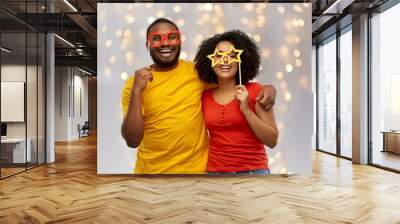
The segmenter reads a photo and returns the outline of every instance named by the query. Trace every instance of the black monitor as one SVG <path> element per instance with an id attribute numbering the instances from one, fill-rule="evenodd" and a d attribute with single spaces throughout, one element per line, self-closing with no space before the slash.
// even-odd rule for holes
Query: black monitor
<path id="1" fill-rule="evenodd" d="M 7 124 L 5 123 L 1 123 L 1 136 L 7 136 Z"/>

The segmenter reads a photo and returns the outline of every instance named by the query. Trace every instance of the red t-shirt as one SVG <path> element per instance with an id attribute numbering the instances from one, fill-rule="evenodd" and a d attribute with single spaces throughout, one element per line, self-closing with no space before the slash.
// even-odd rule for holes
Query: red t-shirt
<path id="1" fill-rule="evenodd" d="M 214 99 L 212 89 L 204 92 L 202 98 L 202 106 L 205 120 L 205 124 L 209 132 L 210 138 L 210 142 L 207 169 L 208 172 L 234 172 L 265 169 L 268 169 L 266 152 L 263 143 L 259 140 L 251 129 L 246 119 L 240 109 L 240 103 L 236 98 L 224 105 L 217 103 Z M 250 110 L 255 111 L 256 98 L 262 87 L 259 83 L 248 83 L 245 86 L 249 94 L 248 102 Z"/>

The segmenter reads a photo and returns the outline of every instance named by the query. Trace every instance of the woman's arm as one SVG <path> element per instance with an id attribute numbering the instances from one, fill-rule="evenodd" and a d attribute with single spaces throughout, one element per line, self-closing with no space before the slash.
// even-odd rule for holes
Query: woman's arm
<path id="1" fill-rule="evenodd" d="M 242 87 L 238 87 L 237 96 L 241 103 L 240 108 L 246 119 L 250 127 L 253 131 L 259 140 L 269 147 L 272 148 L 276 146 L 278 137 L 278 131 L 275 120 L 273 108 L 271 108 L 268 110 L 263 109 L 261 105 L 257 102 L 255 106 L 255 113 L 250 109 L 247 102 L 248 93 L 244 86 L 240 86 Z"/>

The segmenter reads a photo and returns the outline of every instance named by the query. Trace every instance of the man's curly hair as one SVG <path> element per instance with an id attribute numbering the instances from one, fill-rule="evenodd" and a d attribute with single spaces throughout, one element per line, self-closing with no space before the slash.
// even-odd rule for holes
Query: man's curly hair
<path id="1" fill-rule="evenodd" d="M 196 69 L 201 80 L 202 80 L 208 83 L 218 83 L 216 74 L 211 66 L 211 60 L 206 56 L 213 53 L 218 43 L 224 41 L 228 41 L 232 43 L 236 49 L 244 50 L 240 57 L 242 62 L 241 65 L 242 84 L 246 84 L 251 80 L 258 74 L 260 66 L 260 59 L 259 50 L 256 45 L 247 34 L 239 30 L 234 30 L 219 34 L 218 34 L 208 39 L 204 40 L 200 46 L 196 56 L 194 60 Z M 238 73 L 236 75 L 236 84 L 239 84 Z"/>

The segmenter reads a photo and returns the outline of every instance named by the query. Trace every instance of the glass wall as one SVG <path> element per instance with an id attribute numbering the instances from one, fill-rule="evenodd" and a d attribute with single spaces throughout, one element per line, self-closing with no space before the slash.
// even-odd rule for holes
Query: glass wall
<path id="1" fill-rule="evenodd" d="M 396 28 L 400 19 L 400 3 L 393 7 L 379 14 L 374 15 L 371 20 L 371 35 L 372 43 L 371 56 L 372 60 L 371 83 L 371 97 L 370 101 L 371 107 L 370 115 L 371 119 L 371 136 L 372 144 L 371 161 L 373 164 L 400 171 L 400 73 L 400 66 L 398 54 L 400 51 L 400 33 Z"/>
<path id="2" fill-rule="evenodd" d="M 324 43 L 320 44 L 317 51 L 318 57 L 317 61 L 318 65 L 318 78 L 317 76 L 318 84 L 318 123 L 318 149 L 324 151 L 336 154 L 336 88 L 336 37 L 334 36 Z"/>
<path id="3" fill-rule="evenodd" d="M 352 158 L 352 37 L 351 26 L 344 30 L 340 37 L 340 140 L 340 154 L 345 157 Z"/>
<path id="4" fill-rule="evenodd" d="M 45 162 L 45 60 L 45 35 L 34 28 L 16 18 L 27 14 L 25 12 L 34 13 L 43 12 L 41 1 L 2 1 L 0 4 L 1 9 L 12 10 L 16 14 L 0 12 L 0 39 L 1 55 L 0 59 L 1 103 L 0 107 L 1 115 L 1 132 L 2 134 L 0 148 L 0 178 L 4 178 L 37 166 Z"/>

